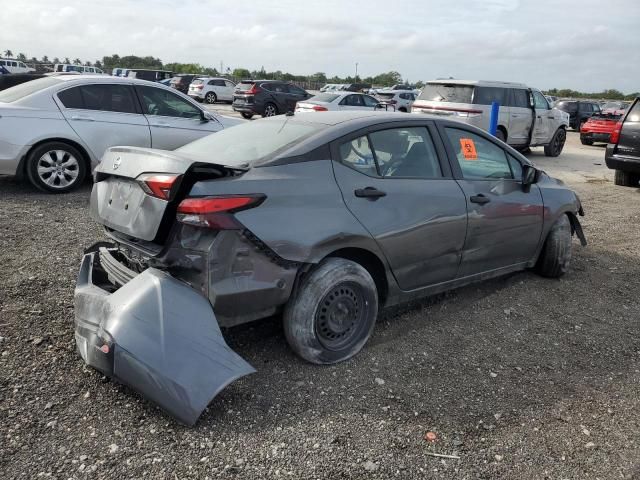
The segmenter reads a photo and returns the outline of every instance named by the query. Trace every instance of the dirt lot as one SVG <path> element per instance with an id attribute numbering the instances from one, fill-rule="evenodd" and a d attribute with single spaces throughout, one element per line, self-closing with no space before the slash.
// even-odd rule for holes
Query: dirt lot
<path id="1" fill-rule="evenodd" d="M 571 272 L 560 281 L 542 279 L 527 271 L 382 313 L 372 340 L 354 360 L 331 367 L 312 366 L 297 359 L 287 347 L 277 318 L 226 332 L 230 345 L 259 370 L 232 385 L 217 397 L 194 428 L 183 427 L 125 387 L 115 385 L 85 366 L 75 351 L 73 336 L 73 287 L 83 248 L 102 237 L 100 230 L 88 217 L 89 185 L 80 192 L 62 196 L 45 196 L 7 177 L 0 180 L 0 479 L 48 477 L 57 478 L 181 479 L 186 478 L 319 478 L 587 479 L 640 478 L 640 308 L 637 301 L 640 284 L 640 189 L 615 187 L 603 163 L 603 148 L 581 146 L 573 132 L 561 159 L 547 159 L 538 151 L 530 155 L 540 166 L 568 181 L 581 195 L 587 214 L 582 223 L 591 245 L 584 249 L 575 241 Z M 427 453 L 454 455 L 460 459 L 434 458 Z M 436 432 L 437 442 L 425 441 L 426 432 Z"/>

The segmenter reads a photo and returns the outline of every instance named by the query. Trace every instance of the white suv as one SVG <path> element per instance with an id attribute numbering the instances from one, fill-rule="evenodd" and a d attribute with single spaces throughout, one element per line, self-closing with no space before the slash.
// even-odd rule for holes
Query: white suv
<path id="1" fill-rule="evenodd" d="M 408 113 L 410 112 L 413 104 L 417 97 L 413 91 L 391 90 L 378 90 L 375 96 L 384 103 L 390 104 L 394 106 L 396 111 Z"/>
<path id="2" fill-rule="evenodd" d="M 518 83 L 491 81 L 470 81 L 449 79 L 427 82 L 412 107 L 412 113 L 446 116 L 488 130 L 490 122 L 492 102 L 500 104 L 495 137 L 519 150 L 525 150 L 530 147 L 543 146 L 545 155 L 555 157 L 561 153 L 566 139 L 566 131 L 569 125 L 569 114 L 552 107 L 541 92 L 524 84 Z"/>
<path id="3" fill-rule="evenodd" d="M 218 78 L 201 77 L 193 80 L 189 87 L 188 94 L 192 98 L 212 104 L 218 101 L 233 102 L 233 93 L 235 89 L 235 84 L 227 79 Z"/>

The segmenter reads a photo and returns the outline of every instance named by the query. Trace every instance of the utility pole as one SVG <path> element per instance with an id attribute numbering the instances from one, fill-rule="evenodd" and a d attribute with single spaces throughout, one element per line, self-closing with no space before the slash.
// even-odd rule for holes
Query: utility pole
<path id="1" fill-rule="evenodd" d="M 358 77 L 358 62 L 356 62 L 355 65 L 355 80 L 357 83 Z"/>

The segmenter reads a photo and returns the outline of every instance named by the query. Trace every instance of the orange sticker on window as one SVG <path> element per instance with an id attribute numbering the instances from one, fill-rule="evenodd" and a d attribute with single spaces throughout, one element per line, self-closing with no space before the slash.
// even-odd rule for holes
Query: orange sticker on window
<path id="1" fill-rule="evenodd" d="M 460 138 L 460 142 L 463 156 L 465 160 L 471 160 L 469 161 L 477 160 L 478 158 L 476 150 L 475 145 L 472 139 L 466 138 Z"/>

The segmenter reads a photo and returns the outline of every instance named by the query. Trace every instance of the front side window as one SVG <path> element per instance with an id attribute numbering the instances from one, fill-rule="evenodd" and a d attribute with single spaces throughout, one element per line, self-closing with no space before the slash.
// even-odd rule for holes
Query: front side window
<path id="1" fill-rule="evenodd" d="M 445 130 L 456 157 L 458 163 L 465 179 L 514 179 L 504 150 L 489 140 L 468 131 L 455 128 L 446 127 Z"/>
<path id="2" fill-rule="evenodd" d="M 235 86 L 236 85 L 229 81 L 227 81 L 225 79 L 224 84 L 225 86 L 229 88 L 234 88 Z"/>
<path id="3" fill-rule="evenodd" d="M 344 143 L 340 145 L 339 150 L 340 159 L 342 163 L 349 167 L 366 175 L 375 176 L 378 174 L 372 150 L 367 136 L 365 135 Z"/>
<path id="4" fill-rule="evenodd" d="M 538 91 L 534 91 L 533 93 L 535 106 L 536 109 L 541 109 L 548 110 L 549 106 L 547 101 L 545 97 L 539 92 Z"/>
<path id="5" fill-rule="evenodd" d="M 185 118 L 201 118 L 201 111 L 189 102 L 175 94 L 162 88 L 157 88 L 145 86 L 137 87 L 141 94 L 144 114 L 152 115 Z"/>
<path id="6" fill-rule="evenodd" d="M 437 154 L 429 133 L 425 127 L 413 127 L 411 128 L 396 128 L 374 132 L 370 134 L 370 138 L 378 165 L 380 176 L 389 177 L 433 178 L 442 176 Z"/>

